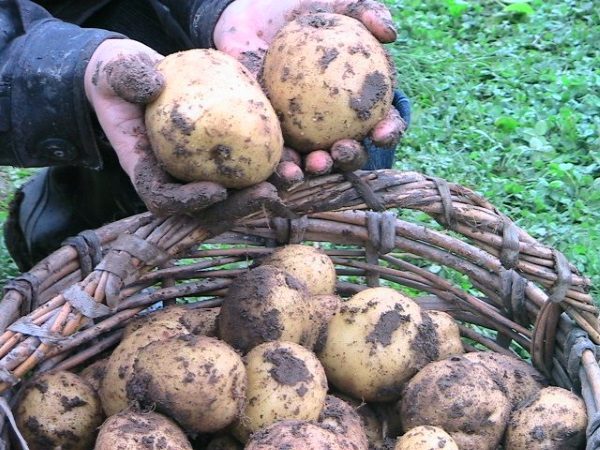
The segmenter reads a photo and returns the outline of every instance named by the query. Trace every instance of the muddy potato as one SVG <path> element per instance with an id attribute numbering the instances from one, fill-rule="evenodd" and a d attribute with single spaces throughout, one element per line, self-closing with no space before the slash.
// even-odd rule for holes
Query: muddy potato
<path id="1" fill-rule="evenodd" d="M 151 407 L 171 417 L 188 433 L 209 433 L 218 431 L 226 427 L 238 417 L 243 407 L 246 391 L 246 371 L 240 356 L 227 344 L 215 338 L 190 334 L 152 343 L 141 349 L 134 364 L 134 372 L 127 384 L 127 397 L 144 408 Z"/>
<path id="2" fill-rule="evenodd" d="M 348 450 L 349 447 L 344 446 L 338 439 L 338 435 L 323 425 L 307 421 L 295 420 L 284 420 L 273 424 L 260 430 L 253 434 L 245 446 L 245 450 L 273 450 L 277 449 L 294 450 Z"/>
<path id="3" fill-rule="evenodd" d="M 410 430 L 400 438 L 398 440 L 393 450 L 428 450 L 432 449 L 441 450 L 460 450 L 456 443 L 449 434 L 439 427 L 429 426 L 419 426 Z"/>
<path id="4" fill-rule="evenodd" d="M 335 314 L 339 312 L 343 303 L 342 298 L 334 294 L 318 295 L 310 297 L 311 308 L 312 312 L 309 325 L 308 337 L 303 345 L 307 348 L 317 352 L 321 350 L 326 338 L 329 323 Z"/>
<path id="5" fill-rule="evenodd" d="M 336 393 L 333 395 L 352 407 L 354 411 L 358 414 L 370 448 L 374 449 L 383 448 L 384 444 L 384 437 L 383 424 L 381 418 L 373 407 L 369 404 L 357 400 L 343 394 Z"/>
<path id="6" fill-rule="evenodd" d="M 270 45 L 265 58 L 262 79 L 266 92 L 280 119 L 286 144 L 300 151 L 327 149 L 336 141 L 346 138 L 361 140 L 389 111 L 393 95 L 393 69 L 382 46 L 364 26 L 356 20 L 342 15 L 320 13 L 299 17 L 282 28 Z"/>
<path id="7" fill-rule="evenodd" d="M 270 255 L 263 260 L 261 265 L 272 265 L 287 272 L 305 284 L 308 290 L 310 295 L 322 295 L 334 293 L 337 278 L 334 265 L 331 259 L 321 250 L 311 246 L 294 244 L 278 248 Z"/>
<path id="8" fill-rule="evenodd" d="M 542 389 L 512 414 L 507 430 L 505 445 L 506 450 L 557 450 L 582 448 L 585 442 L 587 419 L 587 414 L 584 401 L 568 390 L 557 387 L 547 387 Z"/>
<path id="9" fill-rule="evenodd" d="M 241 188 L 253 185 L 265 180 L 273 173 L 282 155 L 283 143 L 279 121 L 271 105 L 258 84 L 244 67 L 231 56 L 213 49 L 195 49 L 169 55 L 158 64 L 157 68 L 165 77 L 165 88 L 156 100 L 147 106 L 145 118 L 150 143 L 159 161 L 170 174 L 183 181 L 213 181 L 230 188 Z"/>
<path id="10" fill-rule="evenodd" d="M 192 334 L 212 336 L 216 336 L 216 319 L 219 312 L 219 308 L 193 308 L 177 305 L 173 305 L 136 318 L 128 323 L 124 331 L 124 337 L 143 327 L 149 330 L 152 327 L 156 326 L 160 327 L 165 326 L 178 328 L 182 325 Z"/>
<path id="11" fill-rule="evenodd" d="M 330 395 L 325 398 L 325 403 L 318 420 L 319 424 L 326 427 L 337 435 L 339 443 L 345 448 L 357 450 L 368 450 L 370 447 L 362 419 L 352 406 L 348 403 L 339 398 Z"/>
<path id="12" fill-rule="evenodd" d="M 522 360 L 498 353 L 485 351 L 487 352 L 473 352 L 465 353 L 464 357 L 474 362 L 480 363 L 493 374 L 497 383 L 503 387 L 507 396 L 511 402 L 512 407 L 515 408 L 522 402 L 533 396 L 548 384 L 545 377 L 529 364 Z"/>
<path id="13" fill-rule="evenodd" d="M 167 450 L 192 450 L 192 446 L 183 432 L 173 421 L 162 415 L 154 412 L 137 412 L 128 410 L 109 417 L 100 429 L 94 450 L 152 450 L 156 449 Z"/>
<path id="14" fill-rule="evenodd" d="M 445 359 L 450 356 L 464 353 L 464 350 L 460 336 L 460 333 L 458 325 L 450 315 L 444 312 L 431 310 L 426 312 L 431 319 L 437 336 L 438 348 L 437 360 Z"/>
<path id="15" fill-rule="evenodd" d="M 281 340 L 304 344 L 308 338 L 310 326 L 311 306 L 307 290 L 304 284 L 288 273 L 272 266 L 265 265 L 253 269 L 237 277 L 230 286 L 222 304 L 218 320 L 219 337 L 237 349 L 245 353 L 259 344 L 270 341 Z"/>
<path id="16" fill-rule="evenodd" d="M 125 409 L 129 406 L 126 391 L 126 385 L 133 373 L 133 364 L 140 350 L 151 342 L 189 333 L 188 329 L 181 323 L 177 321 L 158 321 L 150 320 L 146 325 L 129 333 L 113 351 L 106 366 L 106 373 L 101 383 L 99 392 L 103 409 L 108 417 Z"/>
<path id="17" fill-rule="evenodd" d="M 433 362 L 424 367 L 406 384 L 400 403 L 400 416 L 404 431 L 423 425 L 437 426 L 445 430 L 454 440 L 461 450 L 496 450 L 507 425 L 511 408 L 510 402 L 489 371 L 480 364 L 471 361 L 461 356 L 454 356 L 444 360 Z"/>
<path id="18" fill-rule="evenodd" d="M 19 399 L 15 409 L 15 414 L 17 425 L 28 445 L 31 450 L 45 450 L 57 448 L 62 448 L 76 450 L 88 450 L 93 444 L 97 428 L 103 421 L 102 408 L 97 394 L 91 386 L 75 373 L 61 371 L 61 372 L 43 374 L 37 377 L 26 386 Z"/>
<path id="19" fill-rule="evenodd" d="M 343 304 L 340 312 L 333 317 L 329 324 L 323 346 L 318 355 L 326 371 L 329 382 L 342 392 L 364 401 L 389 401 L 398 399 L 402 385 L 424 365 L 437 358 L 437 348 L 436 335 L 430 318 L 422 313 L 421 309 L 414 301 L 390 288 L 371 288 L 357 294 Z"/>
<path id="20" fill-rule="evenodd" d="M 99 392 L 102 381 L 106 373 L 106 369 L 108 364 L 108 357 L 94 362 L 83 369 L 78 375 L 91 386 L 97 392 Z"/>
<path id="21" fill-rule="evenodd" d="M 288 419 L 307 420 L 316 420 L 323 407 L 328 387 L 324 370 L 315 355 L 300 345 L 290 342 L 275 341 L 262 344 L 251 350 L 245 358 L 248 379 L 247 400 L 243 413 L 233 429 L 233 434 L 242 441 L 247 441 L 249 434 L 275 422 Z"/>

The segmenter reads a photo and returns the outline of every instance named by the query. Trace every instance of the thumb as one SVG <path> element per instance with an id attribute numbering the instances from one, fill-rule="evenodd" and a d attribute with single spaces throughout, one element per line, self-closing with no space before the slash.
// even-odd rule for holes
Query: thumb
<path id="1" fill-rule="evenodd" d="M 263 62 L 268 46 L 267 42 L 259 37 L 254 33 L 248 30 L 239 30 L 232 29 L 214 36 L 215 44 L 217 49 L 226 53 L 235 58 L 250 71 L 253 76 L 257 77 L 262 68 Z"/>
<path id="2" fill-rule="evenodd" d="M 164 79 L 161 73 L 155 69 L 155 63 L 149 55 L 144 53 L 129 55 L 125 55 L 106 64 L 104 68 L 107 83 L 116 95 L 131 103 L 138 104 L 145 104 L 150 102 L 158 96 L 164 87 Z"/>

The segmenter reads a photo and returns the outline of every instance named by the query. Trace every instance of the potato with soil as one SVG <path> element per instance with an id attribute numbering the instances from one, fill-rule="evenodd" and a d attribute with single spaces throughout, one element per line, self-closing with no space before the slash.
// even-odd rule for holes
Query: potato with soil
<path id="1" fill-rule="evenodd" d="M 547 385 L 545 377 L 529 364 L 522 360 L 495 352 L 484 351 L 486 352 L 471 352 L 463 354 L 465 358 L 474 362 L 480 363 L 493 374 L 497 383 L 503 387 L 507 396 L 511 402 L 512 407 L 516 408 L 520 403 L 537 394 L 541 389 Z"/>
<path id="2" fill-rule="evenodd" d="M 100 429 L 94 450 L 147 450 L 151 449 L 172 450 L 192 450 L 192 446 L 183 432 L 173 421 L 162 415 L 154 412 L 137 412 L 129 410 L 109 417 Z"/>
<path id="3" fill-rule="evenodd" d="M 243 450 L 244 446 L 236 439 L 231 436 L 227 435 L 221 435 L 213 438 L 207 445 L 205 450 Z"/>
<path id="4" fill-rule="evenodd" d="M 216 319 L 219 312 L 219 308 L 198 308 L 186 307 L 179 305 L 173 305 L 142 316 L 137 317 L 128 323 L 124 331 L 124 337 L 143 327 L 149 330 L 149 327 L 160 327 L 165 326 L 178 328 L 182 325 L 192 334 L 212 336 L 216 336 Z"/>
<path id="5" fill-rule="evenodd" d="M 359 417 L 368 442 L 369 448 L 375 449 L 384 447 L 384 437 L 383 424 L 381 419 L 374 408 L 369 404 L 365 403 L 342 394 L 335 393 L 333 396 L 340 399 L 351 407 L 357 413 Z"/>
<path id="6" fill-rule="evenodd" d="M 587 419 L 587 414 L 584 401 L 568 390 L 557 387 L 546 387 L 531 398 L 512 414 L 506 433 L 505 450 L 555 450 L 583 448 L 585 442 Z"/>
<path id="7" fill-rule="evenodd" d="M 242 441 L 247 441 L 249 434 L 275 422 L 287 419 L 308 420 L 316 420 L 324 405 L 328 387 L 324 370 L 315 355 L 300 345 L 290 342 L 275 341 L 262 344 L 251 350 L 245 358 L 248 380 L 247 399 L 244 411 L 233 429 L 233 434 Z"/>
<path id="8" fill-rule="evenodd" d="M 177 320 L 163 320 L 149 316 L 145 325 L 130 332 L 125 332 L 125 336 L 112 353 L 106 367 L 106 372 L 101 384 L 99 392 L 103 409 L 108 417 L 125 409 L 129 406 L 126 390 L 126 385 L 133 373 L 133 365 L 140 350 L 151 342 L 163 340 L 175 336 L 189 334 L 189 330 Z M 132 330 L 136 325 L 131 325 Z"/>
<path id="9" fill-rule="evenodd" d="M 460 335 L 460 331 L 458 325 L 450 315 L 441 311 L 430 310 L 425 313 L 431 318 L 437 337 L 438 347 L 438 360 L 445 359 L 451 356 L 464 353 L 464 350 Z"/>
<path id="10" fill-rule="evenodd" d="M 325 403 L 318 420 L 319 424 L 326 427 L 337 435 L 338 441 L 344 448 L 359 450 L 365 450 L 369 449 L 369 442 L 360 416 L 350 404 L 334 396 L 330 395 L 326 397 Z"/>
<path id="11" fill-rule="evenodd" d="M 282 28 L 271 43 L 265 57 L 262 78 L 263 85 L 281 121 L 284 138 L 287 145 L 303 152 L 321 149 L 329 149 L 333 143 L 344 138 L 362 140 L 377 123 L 384 118 L 390 109 L 393 96 L 394 72 L 383 47 L 359 21 L 342 15 L 318 13 L 299 17 Z"/>
<path id="12" fill-rule="evenodd" d="M 271 105 L 258 84 L 244 67 L 231 56 L 213 49 L 195 49 L 169 55 L 158 64 L 157 69 L 165 77 L 165 87 L 157 99 L 147 106 L 145 118 L 150 143 L 159 161 L 170 174 L 183 181 L 213 181 L 229 188 L 243 188 L 266 180 L 274 171 L 282 155 L 283 143 L 279 121 Z"/>
<path id="13" fill-rule="evenodd" d="M 272 266 L 265 265 L 253 269 L 237 277 L 231 284 L 223 301 L 218 319 L 219 337 L 237 349 L 245 353 L 261 343 L 280 340 L 304 344 L 308 340 L 310 327 L 311 309 L 310 299 L 305 285 L 286 272 Z"/>
<path id="14" fill-rule="evenodd" d="M 102 381 L 106 373 L 109 358 L 107 357 L 94 362 L 83 369 L 78 375 L 91 386 L 97 392 L 99 392 Z"/>
<path id="15" fill-rule="evenodd" d="M 418 372 L 407 384 L 402 393 L 402 398 L 399 404 L 401 421 L 405 432 L 422 425 L 436 426 L 445 430 L 454 440 L 461 450 L 495 450 L 500 442 L 509 419 L 511 404 L 507 397 L 490 372 L 479 363 L 475 363 L 461 356 L 454 356 L 445 360 L 430 363 Z"/>
<path id="16" fill-rule="evenodd" d="M 141 349 L 134 364 L 133 373 L 127 384 L 127 397 L 144 408 L 152 408 L 171 417 L 188 433 L 211 433 L 221 430 L 237 419 L 244 405 L 247 384 L 246 371 L 240 356 L 227 344 L 215 338 L 190 334 L 152 343 Z"/>
<path id="17" fill-rule="evenodd" d="M 294 244 L 278 248 L 273 253 L 262 260 L 261 265 L 270 265 L 286 271 L 306 285 L 310 295 L 322 295 L 334 293 L 337 278 L 334 265 L 331 259 L 321 250 L 311 246 Z"/>
<path id="18" fill-rule="evenodd" d="M 15 414 L 17 425 L 28 445 L 31 450 L 45 450 L 59 448 L 78 450 L 88 450 L 93 445 L 96 432 L 104 418 L 99 398 L 93 388 L 79 376 L 70 372 L 61 371 L 59 372 L 42 374 L 27 384 L 20 396 L 15 409 Z"/>
<path id="19" fill-rule="evenodd" d="M 312 314 L 311 314 L 309 330 L 307 339 L 303 344 L 306 348 L 311 349 L 316 352 L 320 351 L 326 339 L 329 323 L 332 319 L 341 309 L 343 301 L 340 297 L 334 294 L 316 295 L 310 298 L 311 308 Z"/>
<path id="20" fill-rule="evenodd" d="M 294 450 L 346 450 L 353 447 L 347 447 L 338 440 L 338 435 L 332 431 L 326 426 L 321 424 L 307 421 L 295 420 L 286 420 L 277 422 L 254 433 L 244 448 L 246 450 L 273 450 L 277 449 Z"/>
<path id="21" fill-rule="evenodd" d="M 420 426 L 412 429 L 398 439 L 394 450 L 429 450 L 433 449 L 440 450 L 460 450 L 456 443 L 449 434 L 439 427 L 427 426 Z"/>
<path id="22" fill-rule="evenodd" d="M 357 294 L 343 304 L 341 310 L 330 321 L 322 349 L 317 353 L 325 368 L 329 382 L 342 392 L 364 401 L 391 401 L 399 398 L 402 385 L 427 363 L 437 358 L 437 337 L 431 320 L 414 301 L 392 289 L 383 287 L 367 289 Z"/>

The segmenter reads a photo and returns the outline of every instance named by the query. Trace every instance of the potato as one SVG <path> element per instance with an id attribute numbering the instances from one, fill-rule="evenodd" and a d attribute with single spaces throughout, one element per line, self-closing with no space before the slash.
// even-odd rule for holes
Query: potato
<path id="1" fill-rule="evenodd" d="M 124 331 L 124 337 L 143 327 L 149 330 L 149 327 L 157 326 L 160 327 L 164 326 L 179 328 L 182 324 L 190 333 L 195 334 L 211 336 L 216 336 L 216 319 L 219 312 L 219 308 L 193 308 L 176 305 L 173 305 L 142 316 L 137 317 L 128 323 Z"/>
<path id="2" fill-rule="evenodd" d="M 545 377 L 529 364 L 522 360 L 508 356 L 499 353 L 486 351 L 487 352 L 472 352 L 464 354 L 465 358 L 481 364 L 492 373 L 496 382 L 505 390 L 505 393 L 511 402 L 512 407 L 515 408 L 522 402 L 533 396 L 548 384 Z"/>
<path id="3" fill-rule="evenodd" d="M 142 407 L 152 407 L 174 419 L 187 433 L 208 433 L 220 431 L 234 421 L 242 410 L 245 398 L 247 382 L 245 369 L 240 356 L 229 346 L 218 339 L 204 336 L 184 335 L 152 343 L 141 349 L 134 365 L 134 373 L 127 384 L 127 395 L 129 399 L 136 402 Z"/>
<path id="4" fill-rule="evenodd" d="M 458 325 L 450 315 L 441 311 L 430 310 L 425 313 L 431 318 L 437 337 L 438 347 L 438 353 L 437 360 L 445 359 L 451 356 L 464 353 L 464 350 L 461 339 Z"/>
<path id="5" fill-rule="evenodd" d="M 142 348 L 152 342 L 178 335 L 189 334 L 188 330 L 181 322 L 170 320 L 164 321 L 150 318 L 146 324 L 125 336 L 110 356 L 106 368 L 106 372 L 101 384 L 99 392 L 103 408 L 108 417 L 129 407 L 126 391 L 126 385 L 133 373 L 133 366 L 135 359 Z"/>
<path id="6" fill-rule="evenodd" d="M 447 450 L 460 450 L 456 443 L 449 434 L 439 427 L 427 426 L 419 426 L 410 430 L 398 440 L 393 450 L 428 450 L 432 449 Z"/>
<path id="7" fill-rule="evenodd" d="M 310 320 L 308 336 L 305 343 L 303 345 L 307 348 L 317 352 L 321 350 L 326 339 L 329 323 L 335 314 L 339 312 L 342 306 L 342 300 L 339 296 L 332 294 L 326 295 L 318 295 L 310 297 L 311 308 L 312 312 Z"/>
<path id="8" fill-rule="evenodd" d="M 262 344 L 251 350 L 246 357 L 246 367 L 248 379 L 247 400 L 243 413 L 233 429 L 233 434 L 242 441 L 247 441 L 249 434 L 278 421 L 287 419 L 316 420 L 323 407 L 328 387 L 324 370 L 314 354 L 297 344 L 290 342 L 275 341 Z"/>
<path id="9" fill-rule="evenodd" d="M 336 397 L 331 395 L 326 397 L 325 405 L 319 417 L 319 423 L 323 426 L 337 434 L 339 443 L 345 448 L 359 450 L 369 450 L 369 444 L 362 420 L 358 414 L 351 405 Z"/>
<path id="10" fill-rule="evenodd" d="M 287 420 L 277 422 L 254 433 L 244 448 L 246 450 L 273 450 L 277 449 L 294 450 L 347 450 L 353 447 L 346 447 L 344 443 L 339 442 L 338 435 L 323 425 L 307 421 L 295 420 Z"/>
<path id="11" fill-rule="evenodd" d="M 289 245 L 278 248 L 261 262 L 261 265 L 269 265 L 274 266 L 289 273 L 307 286 L 310 295 L 322 295 L 334 293 L 337 279 L 334 265 L 331 259 L 321 250 L 311 246 L 301 245 Z"/>
<path id="12" fill-rule="evenodd" d="M 100 429 L 94 450 L 192 450 L 192 446 L 183 432 L 175 423 L 163 415 L 153 412 L 146 412 L 124 411 L 108 418 Z"/>
<path id="13" fill-rule="evenodd" d="M 243 450 L 243 445 L 239 443 L 236 439 L 228 435 L 221 435 L 213 438 L 206 446 L 206 450 Z"/>
<path id="14" fill-rule="evenodd" d="M 511 408 L 510 402 L 489 371 L 480 364 L 471 361 L 461 356 L 454 356 L 447 359 L 430 363 L 418 372 L 407 384 L 403 391 L 400 406 L 400 415 L 404 431 L 423 425 L 437 426 L 445 430 L 454 440 L 461 450 L 495 450 L 501 440 L 508 421 Z"/>
<path id="15" fill-rule="evenodd" d="M 219 337 L 237 349 L 245 353 L 261 343 L 278 340 L 300 343 L 305 343 L 308 339 L 310 327 L 311 307 L 307 290 L 304 284 L 288 273 L 271 266 L 259 266 L 236 278 L 230 286 L 222 304 L 218 320 Z"/>
<path id="16" fill-rule="evenodd" d="M 78 375 L 91 386 L 97 392 L 99 392 L 102 381 L 106 373 L 108 362 L 108 357 L 94 362 L 83 369 Z"/>
<path id="17" fill-rule="evenodd" d="M 567 390 L 557 387 L 545 387 L 512 414 L 507 430 L 505 445 L 506 450 L 557 450 L 582 448 L 585 442 L 587 419 L 587 414 L 584 402 L 574 394 Z"/>
<path id="18" fill-rule="evenodd" d="M 103 422 L 103 416 L 100 401 L 97 394 L 91 386 L 75 373 L 63 371 L 52 373 L 46 373 L 39 376 L 26 385 L 18 400 L 15 410 L 15 414 L 17 425 L 31 450 L 45 450 L 59 448 L 78 450 L 88 450 L 93 445 L 97 427 Z"/>
<path id="19" fill-rule="evenodd" d="M 384 440 L 383 423 L 376 411 L 371 405 L 357 400 L 342 394 L 337 393 L 333 396 L 342 400 L 353 408 L 354 411 L 358 414 L 370 448 L 376 449 L 379 448 L 383 448 L 385 443 Z"/>
<path id="20" fill-rule="evenodd" d="M 414 301 L 392 289 L 383 287 L 367 289 L 355 295 L 342 305 L 340 312 L 334 316 L 330 322 L 324 344 L 318 355 L 326 371 L 329 381 L 342 392 L 364 401 L 390 401 L 398 398 L 403 385 L 418 369 L 437 357 L 435 335 L 432 323 L 428 316 L 421 314 L 421 309 Z"/>
<path id="21" fill-rule="evenodd" d="M 264 62 L 262 82 L 269 98 L 280 118 L 285 142 L 289 146 L 304 152 L 320 149 L 329 149 L 334 142 L 346 138 L 362 140 L 379 120 L 384 118 L 390 108 L 393 96 L 393 69 L 382 46 L 364 26 L 356 20 L 342 15 L 320 13 L 302 16 L 290 22 L 280 30 L 268 48 Z"/>
<path id="22" fill-rule="evenodd" d="M 282 155 L 283 143 L 280 125 L 274 110 L 258 84 L 244 67 L 231 56 L 213 49 L 195 49 L 169 55 L 158 64 L 157 68 L 165 77 L 165 88 L 157 99 L 147 106 L 145 118 L 149 140 L 158 160 L 171 175 L 183 181 L 213 181 L 229 188 L 243 188 L 266 180 L 274 171 Z"/>

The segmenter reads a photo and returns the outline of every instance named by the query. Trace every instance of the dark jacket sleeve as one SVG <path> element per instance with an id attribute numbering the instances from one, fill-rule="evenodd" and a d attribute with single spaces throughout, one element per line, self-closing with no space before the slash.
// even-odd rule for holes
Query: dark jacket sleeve
<path id="1" fill-rule="evenodd" d="M 86 29 L 54 19 L 46 10 L 27 0 L 0 0 L 0 164 L 31 167 L 66 164 L 100 168 L 102 162 L 96 141 L 91 111 L 84 90 L 84 72 L 91 55 L 103 40 L 124 36 L 97 29 Z"/>
<path id="2" fill-rule="evenodd" d="M 171 36 L 179 40 L 189 48 L 214 48 L 213 34 L 216 24 L 220 16 L 227 6 L 235 0 L 150 0 L 159 17 Z"/>

